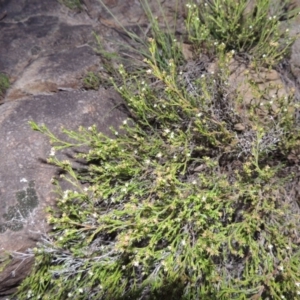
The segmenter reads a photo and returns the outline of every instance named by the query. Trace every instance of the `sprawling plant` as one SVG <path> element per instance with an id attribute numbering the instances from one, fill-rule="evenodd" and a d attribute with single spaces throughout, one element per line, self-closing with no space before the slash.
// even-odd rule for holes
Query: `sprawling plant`
<path id="1" fill-rule="evenodd" d="M 31 126 L 49 137 L 53 147 L 49 161 L 66 172 L 61 176 L 75 187 L 71 190 L 61 190 L 58 180 L 54 181 L 58 190 L 57 208 L 49 210 L 49 222 L 54 229 L 34 250 L 36 261 L 32 274 L 23 283 L 18 293 L 19 299 L 65 299 L 69 297 L 79 299 L 297 299 L 300 292 L 299 252 L 299 207 L 290 188 L 295 182 L 294 175 L 286 164 L 286 156 L 297 147 L 299 139 L 299 123 L 296 117 L 298 106 L 292 91 L 283 96 L 270 96 L 253 83 L 253 101 L 238 112 L 236 103 L 244 97 L 240 91 L 228 84 L 229 66 L 236 53 L 228 49 L 222 33 L 215 37 L 219 42 L 214 48 L 218 70 L 215 74 L 199 63 L 187 69 L 176 40 L 161 32 L 158 42 L 154 35 L 147 40 L 148 50 L 142 71 L 131 73 L 121 64 L 118 70 L 118 80 L 111 79 L 111 83 L 122 96 L 130 112 L 120 128 L 112 128 L 113 139 L 97 131 L 96 126 L 80 128 L 78 132 L 63 130 L 72 142 L 64 142 L 52 134 L 46 126 L 31 122 Z M 88 165 L 84 168 L 74 168 L 71 161 L 61 161 L 56 156 L 56 151 L 88 144 L 90 150 L 76 155 Z M 161 46 L 165 40 L 177 56 L 163 59 Z M 243 11 L 246 1 L 237 1 L 236 12 Z M 264 18 L 266 9 L 261 9 L 251 18 Z M 232 1 L 223 0 L 223 4 L 232 5 Z M 210 27 L 204 22 L 205 29 L 209 31 Z"/>
<path id="2" fill-rule="evenodd" d="M 188 10 L 187 25 L 187 29 L 189 33 L 189 37 L 195 48 L 202 49 L 205 45 L 211 52 L 215 43 L 223 42 L 228 50 L 234 50 L 242 54 L 248 59 L 258 61 L 260 65 L 264 64 L 273 66 L 281 60 L 296 39 L 289 36 L 289 30 L 286 25 L 284 31 L 283 20 L 287 21 L 294 18 L 300 9 L 292 9 L 291 1 L 284 1 L 258 0 L 254 1 L 244 0 L 199 0 L 199 4 L 189 3 L 187 5 Z"/>

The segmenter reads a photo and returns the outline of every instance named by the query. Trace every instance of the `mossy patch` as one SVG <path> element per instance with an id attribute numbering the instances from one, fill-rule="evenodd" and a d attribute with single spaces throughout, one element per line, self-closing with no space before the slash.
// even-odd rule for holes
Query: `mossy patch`
<path id="1" fill-rule="evenodd" d="M 3 214 L 3 218 L 7 222 L 0 224 L 0 233 L 4 233 L 8 229 L 14 231 L 18 231 L 23 229 L 24 219 L 28 218 L 29 214 L 38 206 L 38 197 L 36 192 L 35 187 L 34 181 L 30 181 L 27 189 L 19 191 L 16 194 L 17 204 L 8 208 L 7 212 Z"/>
<path id="2" fill-rule="evenodd" d="M 82 5 L 80 0 L 59 0 L 60 4 L 61 3 L 70 9 L 75 10 L 80 10 L 82 9 Z"/>
<path id="3" fill-rule="evenodd" d="M 0 100 L 3 97 L 6 91 L 10 86 L 10 84 L 9 77 L 6 75 L 2 73 L 0 73 Z"/>

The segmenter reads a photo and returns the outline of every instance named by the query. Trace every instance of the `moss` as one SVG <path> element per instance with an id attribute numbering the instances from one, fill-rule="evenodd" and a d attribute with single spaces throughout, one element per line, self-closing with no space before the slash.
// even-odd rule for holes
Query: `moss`
<path id="1" fill-rule="evenodd" d="M 10 84 L 9 77 L 6 75 L 2 73 L 0 73 L 0 97 L 1 99 L 4 95 L 6 91 L 10 86 Z"/>
<path id="2" fill-rule="evenodd" d="M 60 4 L 61 3 L 70 9 L 75 10 L 81 10 L 82 8 L 81 1 L 79 0 L 59 0 Z"/>
<path id="3" fill-rule="evenodd" d="M 5 253 L 0 253 L 0 274 L 12 260 L 12 258 L 8 253 L 4 252 Z"/>

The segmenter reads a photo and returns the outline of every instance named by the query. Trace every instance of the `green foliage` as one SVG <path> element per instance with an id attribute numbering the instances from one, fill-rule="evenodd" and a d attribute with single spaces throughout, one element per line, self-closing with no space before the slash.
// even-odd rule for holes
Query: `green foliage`
<path id="1" fill-rule="evenodd" d="M 32 128 L 48 136 L 53 146 L 48 162 L 64 170 L 62 177 L 75 187 L 71 190 L 62 190 L 58 180 L 53 180 L 58 192 L 57 207 L 49 210 L 48 222 L 54 227 L 51 233 L 35 250 L 36 262 L 32 274 L 24 280 L 18 292 L 19 299 L 64 299 L 71 297 L 79 299 L 297 299 L 300 292 L 299 207 L 289 188 L 294 178 L 285 163 L 287 153 L 298 146 L 299 140 L 298 106 L 293 91 L 284 96 L 268 94 L 274 87 L 261 87 L 249 77 L 253 98 L 250 104 L 244 106 L 243 95 L 236 86 L 229 86 L 230 64 L 235 54 L 224 42 L 222 35 L 213 50 L 217 64 L 216 73 L 209 72 L 196 63 L 192 71 L 186 66 L 178 43 L 166 33 L 161 33 L 155 24 L 151 36 L 145 43 L 143 67 L 137 72 L 120 64 L 116 80 L 111 79 L 111 83 L 122 96 L 130 109 L 130 115 L 118 129 L 112 128 L 113 139 L 97 131 L 96 126 L 81 128 L 77 131 L 62 130 L 74 142 L 68 143 L 55 137 L 46 126 L 31 122 Z M 54 152 L 84 145 L 90 147 L 88 152 L 76 155 L 87 163 L 87 168 L 75 169 L 70 161 L 60 161 Z M 207 46 L 203 47 L 195 40 L 197 51 L 205 51 Z M 243 124 L 243 129 L 236 130 L 236 124 Z"/>
<path id="2" fill-rule="evenodd" d="M 59 0 L 60 4 L 61 3 L 67 7 L 74 10 L 77 9 L 81 10 L 82 9 L 82 5 L 80 0 Z"/>
<path id="3" fill-rule="evenodd" d="M 92 72 L 88 72 L 86 76 L 84 77 L 83 82 L 84 87 L 88 89 L 98 89 L 100 85 L 100 79 L 98 75 L 96 73 Z"/>
<path id="4" fill-rule="evenodd" d="M 9 77 L 6 75 L 2 73 L 0 73 L 0 98 L 3 97 L 6 91 L 10 86 L 10 84 Z"/>
<path id="5" fill-rule="evenodd" d="M 285 56 L 290 47 L 294 42 L 296 37 L 294 38 L 289 37 L 289 29 L 283 31 L 280 20 L 285 19 L 289 20 L 295 17 L 299 10 L 287 10 L 292 1 L 280 1 L 260 0 L 254 1 L 242 0 L 238 1 L 234 0 L 215 0 L 207 1 L 201 0 L 199 5 L 193 4 L 187 4 L 188 13 L 187 22 L 187 29 L 189 34 L 189 38 L 196 48 L 208 47 L 210 52 L 215 44 L 222 42 L 226 45 L 227 50 L 234 50 L 241 54 L 246 54 L 247 57 L 265 64 L 273 66 Z"/>

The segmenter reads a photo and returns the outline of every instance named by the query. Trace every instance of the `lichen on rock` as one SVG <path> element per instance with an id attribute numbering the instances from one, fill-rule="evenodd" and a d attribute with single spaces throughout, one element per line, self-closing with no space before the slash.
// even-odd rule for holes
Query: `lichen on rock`
<path id="1" fill-rule="evenodd" d="M 28 218 L 29 214 L 38 206 L 38 197 L 36 192 L 35 187 L 34 181 L 30 181 L 27 189 L 16 192 L 16 198 L 18 203 L 15 205 L 8 208 L 7 212 L 3 214 L 3 217 L 7 222 L 3 224 L 0 224 L 0 233 L 4 233 L 8 229 L 14 231 L 18 231 L 24 228 L 23 227 L 24 219 Z"/>

